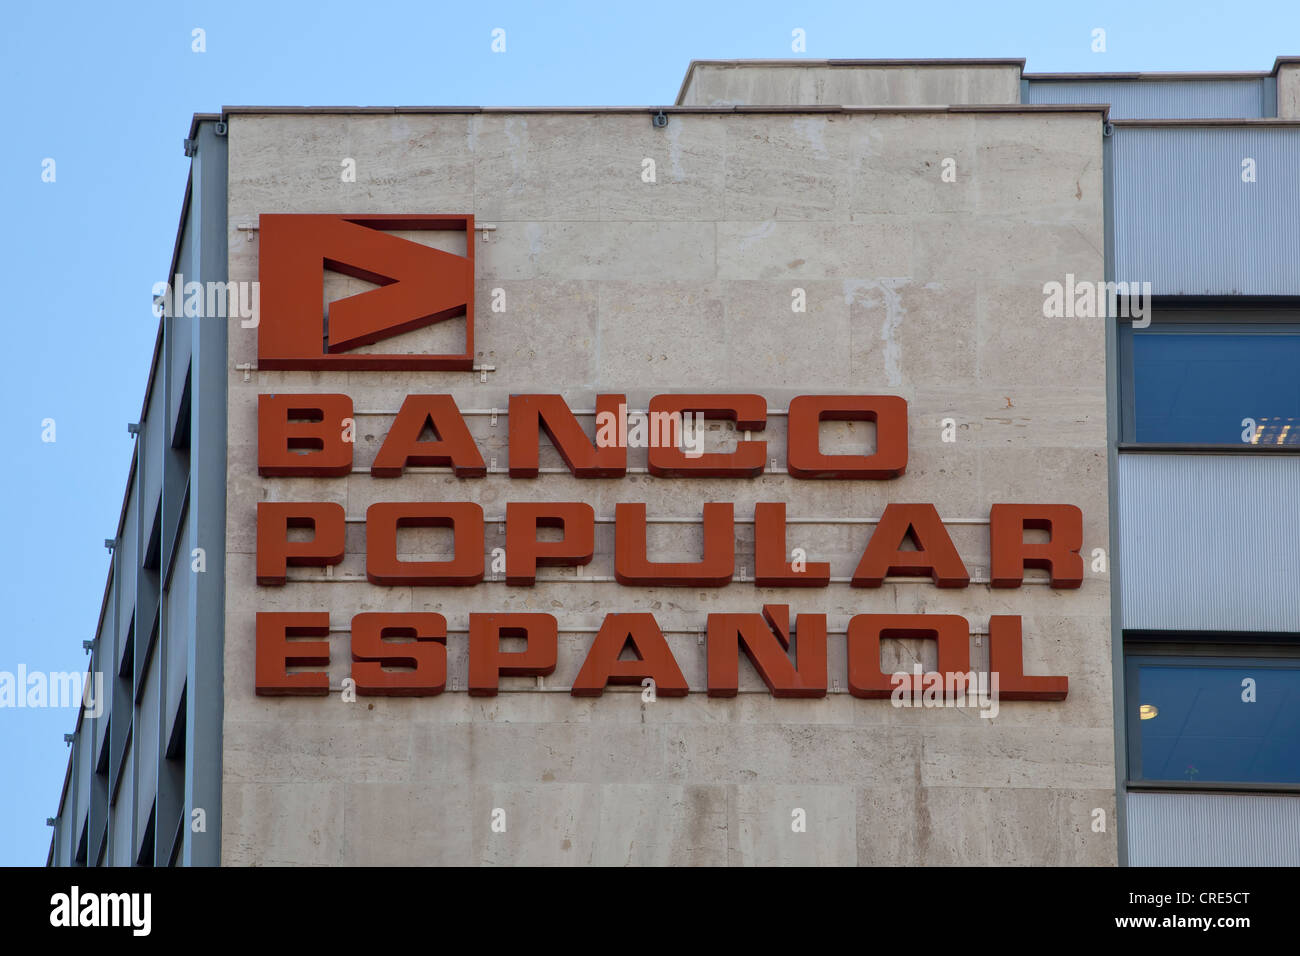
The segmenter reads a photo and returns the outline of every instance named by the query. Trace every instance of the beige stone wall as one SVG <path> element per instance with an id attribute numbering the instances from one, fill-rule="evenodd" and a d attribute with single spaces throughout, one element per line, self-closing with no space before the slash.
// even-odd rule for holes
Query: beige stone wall
<path id="1" fill-rule="evenodd" d="M 1287 64 L 1277 66 L 1277 117 L 1283 119 L 1300 119 L 1300 64 Z"/>
<path id="2" fill-rule="evenodd" d="M 638 589 L 581 580 L 540 583 L 532 589 L 487 582 L 473 589 L 379 588 L 364 582 L 364 525 L 349 525 L 348 555 L 332 583 L 317 569 L 292 569 L 289 585 L 258 587 L 254 575 L 254 515 L 257 500 L 338 500 L 351 518 L 378 500 L 479 500 L 490 517 L 512 500 L 590 500 L 600 518 L 619 501 L 645 501 L 652 516 L 698 517 L 703 501 L 735 501 L 737 518 L 751 518 L 754 501 L 787 501 L 790 517 L 877 517 L 888 502 L 933 502 L 945 519 L 985 519 L 993 502 L 1072 502 L 1085 511 L 1085 551 L 1108 549 L 1105 360 L 1102 321 L 1042 318 L 1043 283 L 1073 274 L 1100 279 L 1104 260 L 1100 114 L 829 114 L 676 115 L 656 130 L 645 114 L 233 115 L 230 118 L 230 279 L 257 278 L 258 241 L 238 230 L 265 212 L 471 213 L 497 230 L 484 242 L 477 238 L 477 360 L 496 366 L 482 384 L 478 373 L 254 372 L 249 383 L 236 365 L 256 362 L 256 334 L 231 320 L 223 824 L 224 863 L 1115 863 L 1109 574 L 1089 572 L 1081 590 L 940 590 L 927 583 L 889 583 L 879 589 L 758 590 L 752 582 L 752 527 L 740 524 L 737 563 L 751 579 L 722 589 Z M 401 478 L 260 479 L 256 472 L 256 396 L 262 392 L 347 392 L 361 411 L 394 411 L 407 392 L 450 392 L 461 408 L 505 410 L 510 393 L 561 391 L 574 407 L 591 408 L 597 392 L 622 391 L 639 408 L 660 391 L 758 391 L 771 409 L 802 393 L 896 393 L 910 402 L 910 465 L 902 478 L 883 482 L 798 481 L 779 471 L 751 480 L 624 479 L 584 481 L 556 473 L 528 482 L 495 473 L 482 480 L 426 468 Z M 1003 702 L 996 720 L 981 719 L 971 709 L 900 709 L 847 694 L 843 627 L 855 612 L 950 612 L 966 615 L 977 632 L 995 612 L 1023 615 L 1027 673 L 1069 675 L 1071 692 L 1063 703 Z M 446 694 L 419 699 L 271 699 L 254 696 L 254 611 L 329 609 L 335 627 L 370 609 L 435 610 L 447 615 L 450 682 Z M 729 701 L 704 696 L 705 648 L 699 636 L 710 611 L 758 611 L 764 602 L 829 614 L 832 693 L 822 701 L 773 700 L 746 661 L 740 695 Z M 606 611 L 653 610 L 692 688 L 688 698 L 643 703 L 639 691 L 616 688 L 595 701 L 566 693 Z M 559 668 L 540 691 L 531 678 L 505 678 L 497 699 L 469 699 L 464 628 L 470 611 L 533 609 L 555 613 L 561 633 Z M 792 526 L 790 544 L 850 576 L 871 528 L 846 524 Z M 952 523 L 952 536 L 974 577 L 987 577 L 987 525 Z M 699 526 L 662 524 L 651 531 L 651 547 L 683 561 L 698 546 Z M 361 416 L 355 456 L 367 467 L 391 423 L 391 416 Z M 469 419 L 486 457 L 507 463 L 504 415 L 494 428 L 486 416 Z M 612 526 L 600 524 L 590 576 L 612 574 Z M 885 663 L 934 666 L 928 645 L 889 646 Z M 825 427 L 823 446 L 846 449 L 864 441 L 862 426 Z M 348 675 L 348 634 L 333 633 L 333 686 Z M 784 464 L 785 419 L 768 421 L 769 456 Z M 357 182 L 340 182 L 340 160 L 356 159 Z M 791 313 L 792 288 L 807 294 L 807 314 Z M 791 832 L 792 809 L 807 811 L 807 833 Z M 507 312 L 490 311 L 491 289 L 505 289 Z M 958 163 L 956 183 L 939 179 L 944 157 Z M 987 639 L 972 637 L 973 662 L 987 661 Z M 642 182 L 643 158 L 656 160 L 657 183 Z M 506 810 L 507 832 L 492 833 L 490 813 Z M 941 442 L 941 420 L 956 420 L 957 440 Z M 1106 811 L 1107 832 L 1091 831 L 1094 807 Z M 629 452 L 632 468 L 645 468 L 644 449 Z M 714 428 L 710 442 L 727 442 L 728 427 Z M 572 577 L 572 569 L 547 569 L 545 577 Z M 489 548 L 505 541 L 489 524 Z"/>
<path id="3" fill-rule="evenodd" d="M 703 62 L 694 64 L 678 99 L 680 105 L 704 106 L 765 105 L 915 106 L 965 104 L 1003 105 L 1020 103 L 1020 66 L 1008 63 L 982 65 L 960 64 L 947 65 L 811 64 L 795 63 L 729 63 Z"/>

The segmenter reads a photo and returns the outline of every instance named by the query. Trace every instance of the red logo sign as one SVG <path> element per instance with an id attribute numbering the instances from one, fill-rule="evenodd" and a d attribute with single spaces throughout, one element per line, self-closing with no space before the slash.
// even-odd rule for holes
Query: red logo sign
<path id="1" fill-rule="evenodd" d="M 471 370 L 473 363 L 474 267 L 473 219 L 471 215 L 373 215 L 265 214 L 260 217 L 260 318 L 258 336 L 258 367 L 262 369 L 419 370 Z M 465 350 L 455 354 L 379 353 L 354 351 L 365 345 L 461 316 L 465 318 Z M 460 256 L 389 234 L 398 230 L 464 231 L 467 255 Z M 325 304 L 322 274 L 328 270 L 382 286 Z"/>

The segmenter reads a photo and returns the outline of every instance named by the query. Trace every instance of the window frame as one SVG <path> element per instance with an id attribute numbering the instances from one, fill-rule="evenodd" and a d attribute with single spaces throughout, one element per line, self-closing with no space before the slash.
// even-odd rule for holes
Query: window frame
<path id="1" fill-rule="evenodd" d="M 1141 735 L 1139 714 L 1138 669 L 1144 665 L 1191 667 L 1257 667 L 1269 670 L 1300 670 L 1300 634 L 1280 634 L 1226 633 L 1196 634 L 1184 632 L 1145 632 L 1138 635 L 1125 635 L 1124 655 L 1125 789 L 1131 792 L 1158 792 L 1181 791 L 1244 793 L 1300 793 L 1300 782 L 1196 781 L 1149 779 L 1141 776 Z"/>
<path id="2" fill-rule="evenodd" d="M 1246 443 L 1181 443 L 1141 442 L 1137 440 L 1136 421 L 1133 337 L 1146 331 L 1156 331 L 1164 334 L 1177 333 L 1300 334 L 1300 302 L 1289 298 L 1281 301 L 1242 297 L 1224 300 L 1203 299 L 1192 302 L 1155 298 L 1149 304 L 1150 325 L 1143 329 L 1134 328 L 1132 319 L 1117 318 L 1117 348 L 1119 449 L 1124 450 L 1167 451 L 1198 451 L 1235 454 L 1300 454 L 1300 445 L 1254 445 Z M 1239 318 L 1233 321 L 1224 321 L 1225 311 Z"/>

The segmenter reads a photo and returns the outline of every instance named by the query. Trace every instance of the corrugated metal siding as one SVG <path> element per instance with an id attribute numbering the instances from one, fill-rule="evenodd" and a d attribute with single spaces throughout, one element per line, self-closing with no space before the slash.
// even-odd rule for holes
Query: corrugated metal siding
<path id="1" fill-rule="evenodd" d="M 1150 119 L 1259 118 L 1269 115 L 1265 110 L 1267 77 L 1238 79 L 1192 80 L 1142 80 L 1072 81 L 1028 80 L 1024 102 L 1035 104 L 1110 104 L 1110 119 Z"/>
<path id="2" fill-rule="evenodd" d="M 1119 532 L 1122 626 L 1127 629 L 1150 629 L 1300 632 L 1300 458 L 1289 456 L 1190 455 L 1125 453 L 1119 456 Z"/>
<path id="3" fill-rule="evenodd" d="M 1153 295 L 1300 295 L 1300 128 L 1166 127 L 1115 127 L 1113 152 L 1114 242 L 1117 281 L 1151 281 Z M 1242 163 L 1245 158 L 1255 159 L 1256 182 L 1242 182 Z"/>
<path id="4" fill-rule="evenodd" d="M 1285 795 L 1237 794 L 1155 793 L 1146 792 L 1126 794 L 1128 862 L 1132 866 L 1300 866 L 1300 797 Z"/>

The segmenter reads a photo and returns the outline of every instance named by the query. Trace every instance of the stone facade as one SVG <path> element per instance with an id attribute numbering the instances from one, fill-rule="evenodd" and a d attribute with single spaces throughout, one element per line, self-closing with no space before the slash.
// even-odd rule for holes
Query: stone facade
<path id="1" fill-rule="evenodd" d="M 223 864 L 1115 864 L 1110 575 L 1088 568 L 1081 590 L 890 582 L 879 588 L 758 589 L 751 579 L 754 502 L 785 501 L 790 518 L 877 518 L 889 502 L 934 502 L 974 579 L 988 580 L 988 508 L 999 502 L 1072 503 L 1084 510 L 1084 553 L 1108 551 L 1105 328 L 1099 319 L 1044 319 L 1043 283 L 1103 275 L 1102 112 L 1001 111 L 672 112 L 658 129 L 645 111 L 229 112 L 229 279 L 257 280 L 259 241 L 243 230 L 265 213 L 471 213 L 492 231 L 476 242 L 476 360 L 486 372 L 251 372 L 237 368 L 257 361 L 256 331 L 230 320 L 222 858 Z M 488 514 L 488 550 L 505 543 L 494 520 L 510 501 L 588 501 L 606 519 L 619 501 L 646 502 L 649 515 L 699 519 L 703 502 L 735 502 L 739 579 L 724 588 L 628 588 L 612 582 L 612 524 L 598 524 L 595 560 L 583 572 L 550 568 L 534 588 L 490 580 L 472 588 L 376 587 L 365 580 L 364 523 L 349 524 L 347 557 L 332 570 L 293 569 L 286 587 L 258 587 L 254 570 L 257 501 L 338 501 L 355 520 L 376 500 L 477 500 Z M 622 392 L 639 409 L 656 393 L 757 392 L 778 412 L 800 393 L 897 394 L 909 402 L 909 468 L 894 481 L 799 481 L 785 473 L 785 419 L 770 415 L 764 438 L 780 468 L 753 479 L 662 479 L 645 474 L 645 450 L 631 449 L 624 479 L 574 479 L 544 439 L 540 478 L 508 478 L 505 411 L 511 393 L 561 392 L 573 408 L 593 409 L 597 393 Z M 979 633 L 992 613 L 1023 616 L 1025 672 L 1069 676 L 1066 701 L 1003 702 L 995 720 L 962 708 L 904 709 L 847 694 L 844 625 L 861 612 L 961 613 Z M 500 410 L 466 420 L 496 472 L 458 480 L 446 469 L 415 469 L 399 479 L 258 477 L 256 396 L 273 392 L 345 392 L 357 408 L 356 467 L 367 468 L 407 393 L 451 393 L 462 410 Z M 448 618 L 448 690 L 428 698 L 271 698 L 254 696 L 254 613 L 327 609 L 332 619 L 332 687 L 349 675 L 347 622 L 361 610 L 432 610 Z M 703 627 L 710 611 L 754 612 L 773 602 L 829 616 L 831 693 L 821 700 L 775 700 L 746 661 L 736 699 L 705 696 Z M 638 688 L 609 688 L 601 699 L 575 699 L 567 691 L 606 612 L 653 611 L 692 689 L 688 697 L 644 702 Z M 546 610 L 560 621 L 559 667 L 548 679 L 505 678 L 495 699 L 466 695 L 466 626 L 470 611 Z M 859 522 L 791 525 L 789 542 L 848 577 L 872 530 Z M 649 542 L 655 556 L 689 561 L 701 543 L 698 523 L 652 525 Z M 929 642 L 889 642 L 885 665 L 935 664 Z M 822 447 L 843 452 L 866 441 L 866 425 L 825 424 Z M 412 551 L 434 554 L 445 544 L 432 532 L 411 533 Z M 436 349 L 459 325 L 408 335 Z M 735 440 L 729 425 L 711 424 L 710 451 Z M 331 276 L 330 295 L 361 291 L 365 283 Z M 987 662 L 987 639 L 974 634 L 971 662 Z M 356 182 L 341 182 L 341 162 L 356 160 Z M 956 182 L 942 181 L 944 159 L 955 159 Z M 794 289 L 806 296 L 807 313 L 792 312 Z M 806 833 L 791 830 L 795 810 L 805 811 Z M 505 810 L 505 833 L 491 828 L 495 809 Z M 507 310 L 491 311 L 498 288 Z"/>

